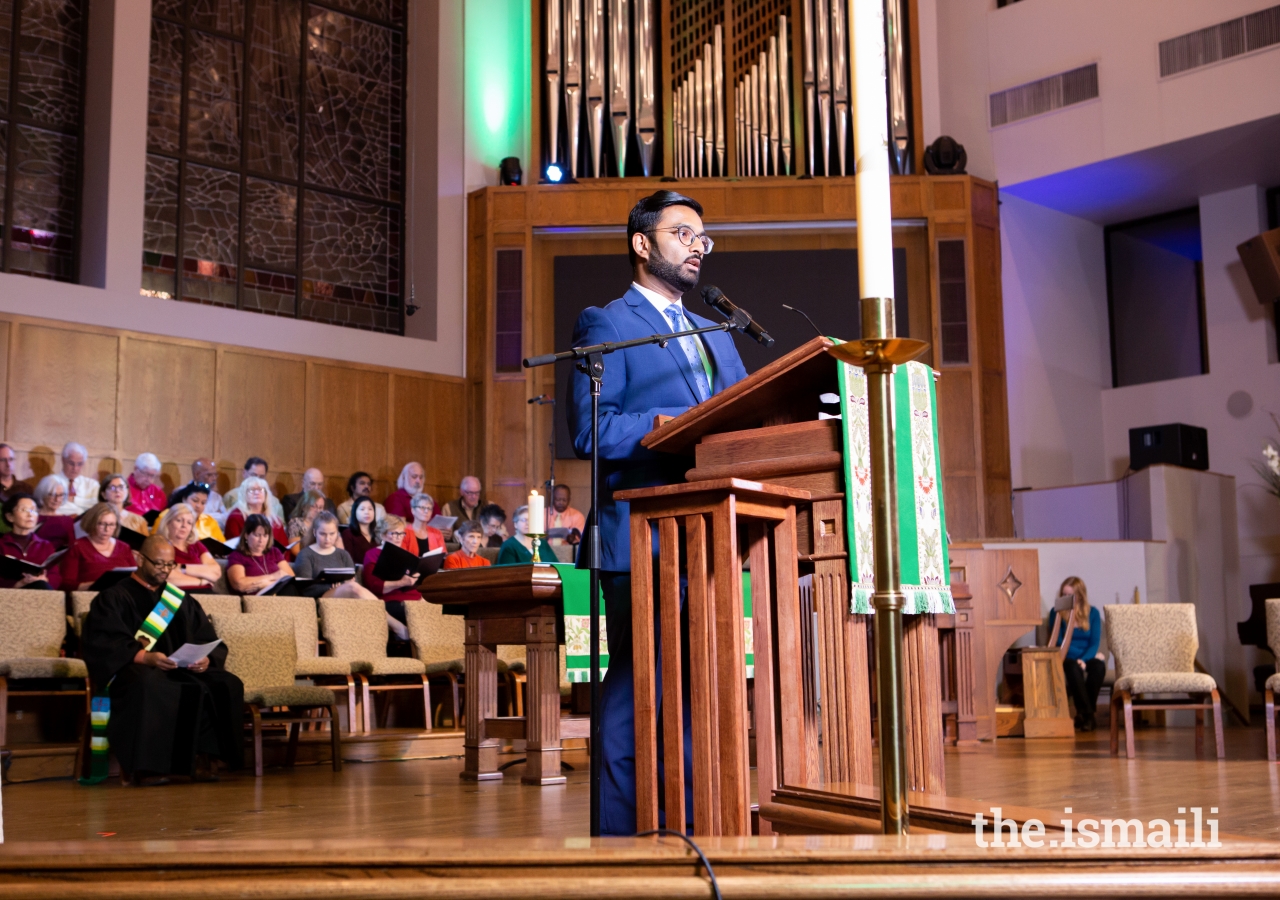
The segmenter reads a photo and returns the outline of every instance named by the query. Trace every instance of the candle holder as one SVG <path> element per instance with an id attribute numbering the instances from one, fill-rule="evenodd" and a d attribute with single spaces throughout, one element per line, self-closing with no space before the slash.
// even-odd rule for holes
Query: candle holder
<path id="1" fill-rule="evenodd" d="M 532 562 L 536 564 L 543 562 L 540 557 L 540 546 L 541 542 L 545 537 L 545 533 L 526 532 L 527 536 L 531 538 L 533 542 L 532 554 L 533 554 Z"/>

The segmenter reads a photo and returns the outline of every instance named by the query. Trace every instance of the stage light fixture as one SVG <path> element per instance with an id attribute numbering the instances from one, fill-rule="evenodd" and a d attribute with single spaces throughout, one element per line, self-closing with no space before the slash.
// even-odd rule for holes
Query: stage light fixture
<path id="1" fill-rule="evenodd" d="M 560 183 L 564 177 L 564 172 L 560 165 L 553 162 L 547 166 L 545 175 L 547 182 L 555 184 Z"/>
<path id="2" fill-rule="evenodd" d="M 499 166 L 500 184 L 505 185 L 521 185 L 523 174 L 519 158 L 513 156 L 502 159 Z"/>

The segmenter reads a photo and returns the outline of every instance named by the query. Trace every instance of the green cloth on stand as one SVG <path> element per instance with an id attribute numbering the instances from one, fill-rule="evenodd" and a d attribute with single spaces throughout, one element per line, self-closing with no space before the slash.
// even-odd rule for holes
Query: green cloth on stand
<path id="1" fill-rule="evenodd" d="M 894 406 L 897 515 L 902 589 L 906 597 L 905 614 L 955 613 L 949 582 L 949 564 L 937 423 L 937 401 L 933 369 L 916 361 L 897 366 L 894 375 Z M 869 417 L 867 376 L 862 369 L 837 360 L 841 403 L 847 539 L 849 554 L 852 614 L 872 613 L 871 598 L 874 591 L 874 569 Z"/>

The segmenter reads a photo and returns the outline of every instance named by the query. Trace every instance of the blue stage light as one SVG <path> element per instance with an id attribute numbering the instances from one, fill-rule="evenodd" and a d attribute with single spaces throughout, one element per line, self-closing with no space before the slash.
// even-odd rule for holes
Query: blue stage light
<path id="1" fill-rule="evenodd" d="M 556 163 L 550 163 L 546 170 L 546 180 L 551 183 L 560 183 L 564 177 L 564 170 Z"/>

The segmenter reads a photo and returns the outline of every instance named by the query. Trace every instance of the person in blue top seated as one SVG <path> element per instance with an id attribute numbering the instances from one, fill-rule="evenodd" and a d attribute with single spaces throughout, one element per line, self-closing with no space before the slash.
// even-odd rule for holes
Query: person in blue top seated
<path id="1" fill-rule="evenodd" d="M 497 565 L 527 563 L 533 562 L 533 539 L 529 535 L 528 505 L 517 508 L 512 518 L 515 534 L 501 545 L 497 559 Z M 539 551 L 540 563 L 558 563 L 558 558 L 544 537 L 540 541 Z"/>
<path id="2" fill-rule="evenodd" d="M 1075 726 L 1078 731 L 1090 732 L 1096 729 L 1096 703 L 1106 672 L 1106 660 L 1097 658 L 1101 639 L 1102 625 L 1099 610 L 1089 605 L 1086 586 L 1079 577 L 1071 576 L 1064 580 L 1059 590 L 1059 596 L 1072 596 L 1074 600 L 1075 623 L 1066 657 L 1063 662 L 1066 687 L 1076 709 Z M 1051 615 L 1049 625 L 1051 635 L 1056 624 L 1057 614 L 1056 609 Z"/>
<path id="3" fill-rule="evenodd" d="M 592 511 L 600 527 L 601 577 L 611 661 L 602 688 L 600 715 L 602 764 L 601 829 L 603 835 L 633 835 L 636 830 L 635 745 L 631 597 L 631 573 L 633 565 L 652 566 L 652 559 L 631 560 L 628 503 L 612 499 L 617 490 L 682 482 L 692 460 L 649 450 L 640 444 L 659 415 L 678 416 L 748 376 L 731 336 L 723 332 L 710 333 L 630 348 L 604 356 L 605 370 L 599 404 L 600 507 Z M 623 295 L 603 308 L 587 307 L 577 320 L 570 345 L 577 347 L 671 333 L 714 324 L 684 308 L 681 296 L 697 287 L 703 261 L 714 245 L 704 228 L 700 203 L 671 190 L 661 190 L 638 201 L 629 215 L 627 237 L 633 280 Z M 573 371 L 567 414 L 576 454 L 585 459 L 591 455 L 591 384 L 588 375 Z M 692 741 L 689 718 L 684 719 L 685 789 L 691 787 Z M 661 698 L 661 639 L 655 635 L 657 698 Z M 667 827 L 678 829 L 681 823 L 667 822 Z"/>

